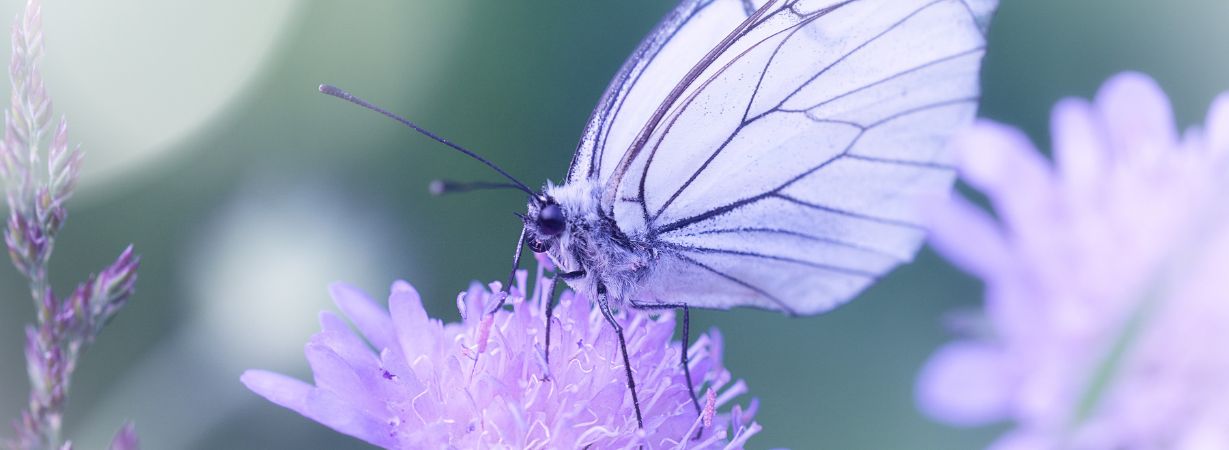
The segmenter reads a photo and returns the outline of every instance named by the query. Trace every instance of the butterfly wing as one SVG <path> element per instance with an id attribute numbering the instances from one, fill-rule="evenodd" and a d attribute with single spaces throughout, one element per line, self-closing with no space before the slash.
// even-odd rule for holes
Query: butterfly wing
<path id="1" fill-rule="evenodd" d="M 652 116 L 691 67 L 691 62 L 698 61 L 760 6 L 765 0 L 682 0 L 641 43 L 615 76 L 591 116 L 573 158 L 567 177 L 569 182 L 585 179 L 608 180 L 636 136 L 645 127 L 645 118 Z"/>
<path id="2" fill-rule="evenodd" d="M 946 194 L 955 175 L 944 142 L 953 131 L 973 119 L 978 96 L 978 75 L 988 17 L 995 6 L 994 0 L 772 0 L 758 9 L 705 53 L 676 45 L 679 38 L 694 43 L 713 38 L 711 32 L 695 31 L 681 12 L 707 5 L 742 6 L 740 2 L 685 2 L 640 48 L 647 53 L 628 62 L 596 113 L 579 152 L 570 175 L 596 177 L 605 184 L 603 206 L 623 232 L 660 245 L 658 264 L 633 300 L 718 308 L 749 306 L 799 314 L 821 313 L 854 296 L 881 275 L 913 257 L 924 235 L 916 208 L 923 197 Z M 644 79 L 671 75 L 676 84 L 666 89 L 657 79 L 650 88 Z"/>

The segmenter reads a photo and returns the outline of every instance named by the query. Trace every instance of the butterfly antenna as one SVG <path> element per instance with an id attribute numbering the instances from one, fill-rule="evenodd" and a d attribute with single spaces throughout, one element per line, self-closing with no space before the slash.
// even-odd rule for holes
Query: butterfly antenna
<path id="1" fill-rule="evenodd" d="M 432 195 L 439 196 L 448 194 L 461 193 L 484 190 L 515 189 L 519 189 L 520 187 L 511 183 L 483 182 L 484 181 L 465 182 L 443 179 L 437 179 L 430 182 L 428 186 L 428 190 Z"/>
<path id="2" fill-rule="evenodd" d="M 533 197 L 538 196 L 533 190 L 490 161 L 469 150 L 433 133 L 402 117 L 359 98 L 342 89 L 326 84 L 321 84 L 318 89 L 323 93 L 349 102 L 378 113 L 399 122 L 420 133 L 432 139 L 456 150 L 488 166 L 512 182 L 513 187 L 521 190 Z"/>

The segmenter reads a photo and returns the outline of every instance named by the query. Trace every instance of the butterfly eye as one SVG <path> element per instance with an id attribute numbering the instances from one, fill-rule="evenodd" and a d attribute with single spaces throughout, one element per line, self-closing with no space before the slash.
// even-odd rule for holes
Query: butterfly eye
<path id="1" fill-rule="evenodd" d="M 563 212 L 559 205 L 551 203 L 542 208 L 538 216 L 537 224 L 539 232 L 548 236 L 556 236 L 563 232 L 566 225 Z"/>

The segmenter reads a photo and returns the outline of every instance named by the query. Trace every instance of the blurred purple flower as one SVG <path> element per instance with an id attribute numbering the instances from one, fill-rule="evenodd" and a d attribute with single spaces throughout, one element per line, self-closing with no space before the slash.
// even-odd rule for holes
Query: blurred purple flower
<path id="1" fill-rule="evenodd" d="M 551 363 L 547 368 L 542 349 L 547 282 L 539 268 L 533 292 L 526 301 L 524 271 L 509 299 L 512 309 L 484 315 L 499 299 L 499 282 L 487 287 L 476 284 L 456 299 L 464 321 L 447 325 L 427 317 L 417 292 L 405 281 L 393 283 L 387 312 L 352 286 L 337 284 L 330 289 L 335 302 L 362 334 L 358 338 L 339 317 L 324 311 L 320 317 L 322 329 L 305 347 L 316 386 L 279 374 L 257 370 L 246 371 L 240 379 L 251 391 L 338 431 L 386 448 L 691 448 L 738 448 L 761 427 L 752 421 L 757 406 L 754 399 L 746 411 L 735 404 L 729 413 L 711 413 L 747 391 L 721 364 L 722 340 L 715 330 L 700 336 L 689 349 L 693 376 L 708 403 L 704 417 L 697 417 L 679 362 L 680 343 L 671 340 L 676 322 L 670 312 L 654 318 L 639 313 L 621 316 L 629 332 L 627 344 L 645 419 L 645 430 L 638 430 L 614 332 L 587 299 L 568 291 L 555 307 Z M 701 441 L 688 440 L 703 428 Z"/>
<path id="2" fill-rule="evenodd" d="M 963 179 L 989 197 L 995 218 L 960 197 L 942 207 L 934 216 L 933 245 L 952 262 L 984 280 L 986 288 L 984 320 L 964 322 L 964 338 L 941 347 L 920 374 L 918 394 L 920 407 L 932 417 L 961 426 L 1009 420 L 1016 428 L 993 445 L 1002 449 L 1078 448 L 1082 449 L 1229 448 L 1229 327 L 1229 172 L 1229 93 L 1215 100 L 1204 127 L 1177 134 L 1166 95 L 1146 76 L 1129 72 L 1108 80 L 1092 103 L 1071 99 L 1060 102 L 1053 112 L 1054 168 L 1017 129 L 983 121 L 955 140 Z"/>
<path id="3" fill-rule="evenodd" d="M 139 450 L 139 441 L 133 424 L 130 422 L 123 425 L 114 437 L 108 450 Z"/>

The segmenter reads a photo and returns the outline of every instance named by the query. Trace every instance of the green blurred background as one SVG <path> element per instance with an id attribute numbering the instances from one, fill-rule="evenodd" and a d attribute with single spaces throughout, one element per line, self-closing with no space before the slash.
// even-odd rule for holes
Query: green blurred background
<path id="1" fill-rule="evenodd" d="M 531 184 L 562 177 L 587 115 L 618 66 L 673 1 L 251 1 L 49 0 L 45 7 L 48 85 L 58 111 L 69 116 L 72 140 L 87 150 L 86 172 L 53 259 L 52 278 L 60 293 L 110 261 L 130 241 L 144 257 L 136 296 L 82 359 L 69 406 L 67 433 L 83 448 L 101 448 L 122 419 L 134 419 L 147 449 L 365 448 L 361 444 L 266 402 L 242 388 L 237 378 L 244 368 L 267 368 L 307 377 L 301 346 L 316 328 L 316 311 L 332 308 L 325 286 L 346 279 L 382 299 L 391 280 L 404 277 L 422 290 L 432 315 L 455 320 L 455 294 L 474 279 L 491 280 L 504 276 L 524 199 L 506 191 L 434 199 L 425 189 L 430 179 L 494 180 L 488 170 L 384 119 L 314 92 L 317 83 L 330 82 L 352 90 L 486 155 Z M 759 311 L 700 311 L 694 315 L 700 329 L 717 325 L 727 337 L 727 364 L 763 402 L 758 419 L 765 428 L 752 447 L 961 449 L 985 446 L 1002 428 L 956 429 L 931 422 L 916 411 L 913 399 L 914 376 L 931 351 L 947 339 L 941 320 L 951 310 L 977 306 L 980 285 L 924 250 L 916 263 L 901 269 L 848 305 L 824 316 L 794 319 Z M 1064 95 L 1090 96 L 1107 76 L 1127 68 L 1151 73 L 1171 95 L 1180 124 L 1198 122 L 1215 93 L 1229 88 L 1229 3 L 1222 0 L 1006 0 L 995 21 L 985 62 L 983 116 L 1022 126 L 1039 142 L 1046 142 L 1049 106 Z M 27 388 L 22 355 L 22 327 L 34 314 L 23 283 L 8 265 L 0 267 L 0 422 L 9 423 L 25 403 Z M 0 17 L 14 17 L 23 2 L 4 0 Z"/>

